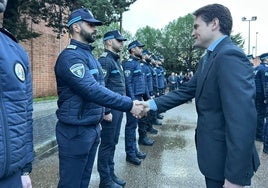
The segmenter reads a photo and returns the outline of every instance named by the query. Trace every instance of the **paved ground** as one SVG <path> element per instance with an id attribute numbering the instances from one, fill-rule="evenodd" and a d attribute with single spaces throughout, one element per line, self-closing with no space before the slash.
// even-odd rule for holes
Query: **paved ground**
<path id="1" fill-rule="evenodd" d="M 147 158 L 144 160 L 140 166 L 135 166 L 130 164 L 125 161 L 124 143 L 124 134 L 125 116 L 123 120 L 121 133 L 115 156 L 116 171 L 118 175 L 127 181 L 126 188 L 200 188 L 205 187 L 203 176 L 199 171 L 197 164 L 195 147 L 194 142 L 194 131 L 197 117 L 195 110 L 194 103 L 189 103 L 165 112 L 164 125 L 160 126 L 155 126 L 159 131 L 159 135 L 149 135 L 156 141 L 152 147 L 148 146 L 141 146 L 140 149 L 148 154 Z M 44 104 L 35 104 L 34 127 L 35 139 L 35 143 L 38 156 L 35 161 L 33 167 L 32 178 L 33 188 L 56 188 L 58 179 L 58 165 L 57 148 L 50 152 L 44 153 L 47 148 L 56 145 L 54 133 L 55 123 L 55 101 L 51 101 Z M 261 165 L 258 171 L 254 176 L 251 188 L 268 188 L 268 155 L 262 153 L 262 143 L 256 142 L 261 161 Z M 95 163 L 91 180 L 90 187 L 97 188 L 99 183 L 99 178 Z M 41 142 L 39 139 L 43 139 Z"/>

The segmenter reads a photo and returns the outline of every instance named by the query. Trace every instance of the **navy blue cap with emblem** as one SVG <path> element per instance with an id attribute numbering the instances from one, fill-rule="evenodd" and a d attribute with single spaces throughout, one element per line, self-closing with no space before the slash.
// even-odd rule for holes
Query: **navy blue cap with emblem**
<path id="1" fill-rule="evenodd" d="M 260 55 L 260 60 L 262 60 L 262 61 L 268 58 L 268 53 L 264 53 Z"/>
<path id="2" fill-rule="evenodd" d="M 142 54 L 145 55 L 147 54 L 150 55 L 152 54 L 149 50 L 145 49 L 147 50 L 143 50 Z"/>
<path id="3" fill-rule="evenodd" d="M 114 30 L 112 31 L 108 31 L 108 32 L 104 34 L 103 40 L 106 41 L 106 40 L 115 39 L 121 41 L 126 41 L 127 39 L 123 37 L 119 31 L 118 30 Z"/>
<path id="4" fill-rule="evenodd" d="M 69 27 L 74 23 L 79 21 L 83 21 L 87 22 L 92 23 L 97 26 L 103 25 L 102 22 L 94 18 L 93 14 L 88 9 L 84 8 L 79 8 L 81 9 L 74 10 L 69 17 L 67 25 Z"/>
<path id="5" fill-rule="evenodd" d="M 129 50 L 136 47 L 144 47 L 145 45 L 141 43 L 137 40 L 136 40 L 132 42 L 128 45 L 128 50 Z"/>
<path id="6" fill-rule="evenodd" d="M 253 55 L 251 54 L 249 55 L 247 55 L 248 60 L 250 60 L 254 59 Z"/>

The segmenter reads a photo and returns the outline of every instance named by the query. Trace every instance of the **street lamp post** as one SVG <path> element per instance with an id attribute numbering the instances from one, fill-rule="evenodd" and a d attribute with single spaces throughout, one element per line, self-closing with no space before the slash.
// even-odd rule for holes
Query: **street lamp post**
<path id="1" fill-rule="evenodd" d="M 255 58 L 257 55 L 257 40 L 258 32 L 256 32 L 256 36 L 255 47 Z"/>
<path id="2" fill-rule="evenodd" d="M 252 21 L 256 21 L 257 20 L 257 16 L 252 16 L 251 19 L 247 19 L 246 17 L 242 17 L 242 21 L 248 21 L 249 25 L 248 30 L 248 54 L 250 54 L 250 22 Z"/>

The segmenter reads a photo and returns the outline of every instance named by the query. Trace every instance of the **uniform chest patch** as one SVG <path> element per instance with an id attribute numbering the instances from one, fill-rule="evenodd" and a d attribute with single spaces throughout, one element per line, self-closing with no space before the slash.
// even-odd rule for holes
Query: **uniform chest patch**
<path id="1" fill-rule="evenodd" d="M 74 64 L 74 65 L 70 67 L 70 72 L 71 70 L 72 74 L 76 76 L 76 77 L 83 78 L 85 74 L 85 68 L 83 64 L 81 63 L 76 63 L 78 64 Z"/>
<path id="2" fill-rule="evenodd" d="M 17 63 L 16 62 L 14 69 L 14 71 L 18 79 L 23 82 L 25 81 L 25 76 L 26 78 L 25 74 L 25 71 L 22 65 L 23 64 Z"/>
<path id="3" fill-rule="evenodd" d="M 106 69 L 102 69 L 102 71 L 105 78 L 107 74 L 107 70 Z"/>
<path id="4" fill-rule="evenodd" d="M 130 70 L 125 70 L 124 73 L 126 77 L 130 76 L 130 72 L 131 74 Z"/>

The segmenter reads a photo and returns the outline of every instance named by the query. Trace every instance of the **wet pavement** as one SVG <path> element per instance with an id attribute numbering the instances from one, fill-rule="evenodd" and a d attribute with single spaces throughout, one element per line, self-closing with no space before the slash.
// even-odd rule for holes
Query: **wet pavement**
<path id="1" fill-rule="evenodd" d="M 194 141 L 194 134 L 197 118 L 194 103 L 189 103 L 180 106 L 168 111 L 164 114 L 163 126 L 153 126 L 160 131 L 155 135 L 148 135 L 155 140 L 154 146 L 140 146 L 140 150 L 147 153 L 147 157 L 142 162 L 141 166 L 135 166 L 125 161 L 124 140 L 125 115 L 123 120 L 119 143 L 116 150 L 115 157 L 115 170 L 117 175 L 127 181 L 125 188 L 201 188 L 205 187 L 204 177 L 200 172 L 197 165 L 196 153 Z M 58 155 L 56 147 L 48 152 L 43 152 L 45 150 L 41 143 L 38 144 L 39 152 L 33 164 L 33 171 L 31 175 L 33 188 L 56 188 L 58 180 Z M 253 179 L 251 188 L 268 188 L 268 155 L 262 153 L 262 143 L 256 142 L 257 149 L 260 155 L 261 165 Z M 90 187 L 97 188 L 99 183 L 99 176 L 96 167 L 96 161 L 95 161 L 90 183 Z M 55 129 L 55 124 L 47 125 L 47 129 L 41 129 L 34 132 L 45 131 L 47 132 Z M 50 132 L 50 136 L 49 146 L 55 146 L 54 132 Z M 55 115 L 48 113 L 48 120 L 44 121 L 48 124 L 55 120 Z M 53 110 L 55 106 L 47 105 Z"/>

